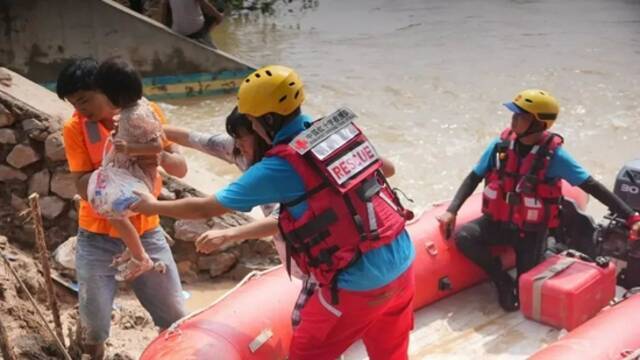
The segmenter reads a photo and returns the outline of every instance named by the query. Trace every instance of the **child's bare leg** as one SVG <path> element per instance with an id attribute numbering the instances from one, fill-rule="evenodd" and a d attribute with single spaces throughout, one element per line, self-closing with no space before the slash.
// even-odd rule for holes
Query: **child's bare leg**
<path id="1" fill-rule="evenodd" d="M 141 240 L 135 228 L 128 219 L 110 219 L 110 223 L 118 232 L 121 238 L 127 247 L 127 251 L 131 254 L 129 259 L 126 253 L 114 259 L 113 265 L 117 268 L 118 272 L 115 276 L 116 280 L 121 281 L 128 281 L 133 279 L 154 267 L 153 263 L 142 246 Z"/>
<path id="2" fill-rule="evenodd" d="M 125 244 L 127 248 L 130 252 L 133 258 L 140 261 L 146 258 L 147 256 L 146 252 L 143 247 L 139 236 L 134 226 L 129 220 L 130 219 L 110 219 L 109 221 L 112 226 L 116 229 L 122 240 Z"/>

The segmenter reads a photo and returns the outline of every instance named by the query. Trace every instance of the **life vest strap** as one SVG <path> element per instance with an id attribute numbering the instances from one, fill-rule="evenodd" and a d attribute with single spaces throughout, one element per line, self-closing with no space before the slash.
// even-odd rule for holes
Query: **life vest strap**
<path id="1" fill-rule="evenodd" d="M 316 194 L 325 189 L 329 186 L 328 182 L 325 181 L 320 184 L 314 188 L 300 196 L 288 202 L 281 203 L 281 207 L 287 207 L 289 208 L 297 205 L 301 203 Z"/>
<path id="2" fill-rule="evenodd" d="M 311 236 L 327 229 L 331 225 L 338 221 L 337 215 L 333 209 L 328 209 L 323 212 L 319 214 L 314 218 L 298 228 L 287 233 L 287 235 L 293 237 L 297 241 L 302 241 L 307 238 L 311 237 Z"/>
<path id="3" fill-rule="evenodd" d="M 330 267 L 333 265 L 333 260 L 332 258 L 333 254 L 337 252 L 340 248 L 336 245 L 326 248 L 322 250 L 316 256 L 309 258 L 308 265 L 312 267 L 318 267 L 322 265 L 326 265 Z"/>
<path id="4" fill-rule="evenodd" d="M 339 301 L 339 297 L 338 279 L 341 273 L 355 263 L 362 257 L 362 253 L 358 247 L 352 259 L 350 261 L 345 267 L 337 270 L 334 275 L 330 283 L 331 301 L 333 305 L 338 305 Z"/>
<path id="5" fill-rule="evenodd" d="M 548 156 L 552 154 L 552 152 L 549 148 L 549 146 L 554 139 L 558 135 L 554 133 L 550 133 L 547 138 L 542 145 L 540 152 L 536 151 L 534 160 L 530 169 L 527 175 L 535 175 L 539 171 L 543 164 L 543 160 Z"/>
<path id="6" fill-rule="evenodd" d="M 311 249 L 319 244 L 330 236 L 332 234 L 326 229 L 310 237 L 306 241 L 301 240 L 291 245 L 291 250 L 292 248 L 293 253 L 300 253 L 304 252 L 309 257 L 311 257 Z"/>
<path id="7" fill-rule="evenodd" d="M 360 240 L 364 240 L 366 239 L 366 235 L 362 219 L 358 213 L 357 212 L 349 196 L 345 194 L 345 196 L 343 196 L 344 201 L 349 211 L 352 216 L 352 219 L 357 230 L 360 235 Z"/>
<path id="8" fill-rule="evenodd" d="M 515 192 L 509 192 L 505 194 L 505 202 L 510 205 L 519 205 L 521 202 L 520 194 Z"/>
<path id="9" fill-rule="evenodd" d="M 369 202 L 373 197 L 379 193 L 383 186 L 378 182 L 377 177 L 373 176 L 366 180 L 358 187 L 357 192 L 360 198 L 364 202 Z"/>
<path id="10" fill-rule="evenodd" d="M 373 204 L 371 201 L 367 201 L 366 204 L 367 214 L 369 222 L 369 228 L 370 240 L 378 240 L 379 238 L 378 227 L 376 217 L 375 209 Z"/>

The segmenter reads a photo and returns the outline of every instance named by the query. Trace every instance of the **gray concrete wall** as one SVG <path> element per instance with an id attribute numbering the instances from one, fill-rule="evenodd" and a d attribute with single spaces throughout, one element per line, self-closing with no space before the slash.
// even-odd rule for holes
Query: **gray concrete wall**
<path id="1" fill-rule="evenodd" d="M 237 78 L 251 71 L 251 67 L 227 54 L 207 47 L 187 38 L 174 33 L 164 26 L 148 18 L 138 14 L 110 0 L 1 0 L 0 5 L 0 63 L 34 81 L 42 83 L 55 81 L 61 68 L 69 58 L 91 56 L 101 59 L 114 55 L 122 55 L 134 63 L 144 77 L 183 75 L 203 72 L 217 74 L 222 78 Z"/>

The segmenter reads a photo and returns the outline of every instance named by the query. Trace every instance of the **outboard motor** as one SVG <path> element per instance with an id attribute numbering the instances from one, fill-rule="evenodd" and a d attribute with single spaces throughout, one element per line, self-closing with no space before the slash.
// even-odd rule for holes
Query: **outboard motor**
<path id="1" fill-rule="evenodd" d="M 625 164 L 618 174 L 614 186 L 614 193 L 623 200 L 631 207 L 635 210 L 640 210 L 640 159 L 633 160 Z"/>
<path id="2" fill-rule="evenodd" d="M 629 230 L 626 224 L 626 219 L 621 219 L 614 214 L 608 213 L 597 226 L 594 237 L 597 255 L 609 256 L 626 262 L 626 268 L 619 273 L 618 280 L 618 284 L 628 289 L 635 287 L 640 286 L 640 240 L 633 243 L 629 243 Z M 640 211 L 640 160 L 634 160 L 625 164 L 618 174 L 614 186 L 614 193 L 623 200 L 636 211 Z"/>

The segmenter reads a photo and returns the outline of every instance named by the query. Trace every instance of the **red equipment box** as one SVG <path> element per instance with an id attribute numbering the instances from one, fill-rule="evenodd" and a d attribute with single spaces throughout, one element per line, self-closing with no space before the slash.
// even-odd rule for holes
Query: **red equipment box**
<path id="1" fill-rule="evenodd" d="M 598 264 L 582 260 L 577 255 L 569 256 L 563 254 L 553 256 L 526 273 L 520 276 L 519 285 L 520 309 L 526 317 L 554 327 L 571 330 L 593 317 L 614 297 L 616 285 L 616 273 L 615 266 L 611 261 Z"/>

